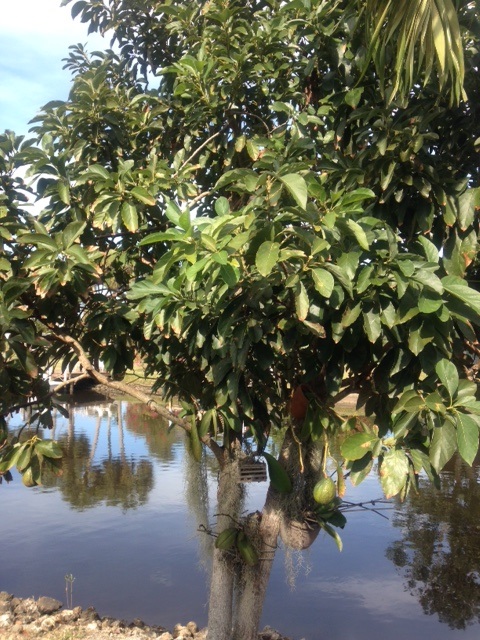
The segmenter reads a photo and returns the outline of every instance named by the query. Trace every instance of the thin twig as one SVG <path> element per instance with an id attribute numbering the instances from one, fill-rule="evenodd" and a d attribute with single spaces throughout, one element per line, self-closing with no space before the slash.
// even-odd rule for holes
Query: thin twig
<path id="1" fill-rule="evenodd" d="M 218 516 L 226 517 L 230 518 L 238 527 L 243 528 L 243 525 L 233 518 L 231 515 L 222 513 L 216 513 L 212 515 L 214 516 L 212 517 L 220 517 Z"/>
<path id="2" fill-rule="evenodd" d="M 245 109 L 230 109 L 229 112 L 244 115 L 246 115 L 256 119 L 262 123 L 266 130 L 269 136 L 270 134 L 271 136 L 271 130 L 269 126 L 262 117 L 259 116 L 259 115 L 249 111 Z"/>
<path id="3" fill-rule="evenodd" d="M 184 161 L 177 171 L 173 174 L 172 178 L 176 178 L 185 166 L 207 145 L 214 139 L 223 133 L 226 127 L 225 124 L 221 129 L 209 137 Z"/>
<path id="4" fill-rule="evenodd" d="M 194 198 L 188 202 L 188 207 L 194 206 L 194 205 L 205 197 L 214 193 L 210 190 L 201 193 Z"/>
<path id="5" fill-rule="evenodd" d="M 388 517 L 381 513 L 380 511 L 385 510 L 389 510 L 393 509 L 393 504 L 389 507 L 384 508 L 380 509 L 373 508 L 373 504 L 374 505 L 378 503 L 386 504 L 390 504 L 389 502 L 382 499 L 377 499 L 366 502 L 356 503 L 345 501 L 340 505 L 339 509 L 343 511 L 351 511 L 349 512 L 364 510 L 375 513 L 380 516 L 388 520 Z M 344 504 L 347 508 L 342 508 Z M 372 505 L 372 507 L 366 506 L 367 505 Z"/>
<path id="6" fill-rule="evenodd" d="M 304 474 L 304 465 L 302 453 L 302 444 L 298 438 L 297 437 L 294 430 L 293 422 L 291 422 L 290 425 L 291 434 L 293 439 L 297 445 L 298 446 L 298 450 L 300 469 L 300 473 Z"/>

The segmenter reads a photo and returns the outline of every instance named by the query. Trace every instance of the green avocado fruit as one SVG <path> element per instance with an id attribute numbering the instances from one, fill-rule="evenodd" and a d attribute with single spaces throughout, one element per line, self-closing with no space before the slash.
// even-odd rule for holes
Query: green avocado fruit
<path id="1" fill-rule="evenodd" d="M 322 478 L 315 486 L 313 490 L 313 495 L 314 499 L 317 503 L 322 505 L 326 505 L 333 501 L 336 496 L 336 486 L 334 481 L 330 478 Z"/>

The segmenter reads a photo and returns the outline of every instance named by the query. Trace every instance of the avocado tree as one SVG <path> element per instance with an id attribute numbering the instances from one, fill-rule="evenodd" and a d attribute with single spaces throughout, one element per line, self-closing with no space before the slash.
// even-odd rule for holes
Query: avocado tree
<path id="1" fill-rule="evenodd" d="M 48 426 L 53 400 L 44 376 L 50 366 L 80 364 L 85 376 L 124 391 L 123 376 L 139 356 L 165 398 L 178 398 L 183 413 L 171 412 L 154 397 L 134 392 L 153 409 L 186 431 L 195 458 L 208 446 L 219 463 L 217 546 L 214 554 L 209 615 L 209 639 L 254 639 L 278 537 L 299 549 L 308 545 L 321 527 L 340 544 L 336 528 L 345 524 L 340 504 L 346 475 L 357 485 L 376 464 L 386 496 L 405 496 L 424 471 L 433 482 L 456 451 L 470 465 L 478 449 L 480 414 L 476 382 L 480 294 L 468 283 L 478 248 L 478 46 L 478 10 L 467 1 L 408 2 L 409 9 L 392 18 L 393 2 L 345 0 L 227 0 L 146 2 L 80 0 L 71 9 L 94 30 L 111 31 L 117 50 L 90 54 L 81 46 L 72 47 L 66 64 L 73 74 L 69 100 L 48 103 L 33 121 L 33 140 L 24 140 L 7 131 L 0 141 L 1 218 L 0 303 L 2 354 L 0 411 L 3 421 L 10 411 L 28 405 L 37 424 Z M 43 466 L 56 468 L 61 451 L 50 440 L 9 440 L 5 432 L 0 472 L 17 464 L 27 484 L 40 483 Z M 263 457 L 270 468 L 270 485 L 263 513 L 237 518 L 242 462 Z M 335 408 L 339 400 L 355 392 L 367 420 L 343 420 Z M 281 429 L 284 444 L 277 459 L 266 450 L 269 436 Z M 344 435 L 340 458 L 330 456 L 330 440 L 341 431 Z M 41 210 L 28 208 L 32 195 L 39 199 Z"/>

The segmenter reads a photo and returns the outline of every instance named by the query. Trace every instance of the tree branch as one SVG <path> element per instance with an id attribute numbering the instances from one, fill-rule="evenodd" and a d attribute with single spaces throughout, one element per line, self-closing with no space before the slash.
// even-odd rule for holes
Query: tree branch
<path id="1" fill-rule="evenodd" d="M 170 422 L 180 427 L 189 434 L 191 431 L 191 426 L 188 420 L 183 419 L 158 402 L 152 395 L 135 388 L 124 382 L 112 380 L 106 375 L 94 368 L 80 342 L 71 336 L 52 332 L 52 337 L 59 341 L 69 345 L 73 350 L 77 356 L 79 364 L 82 366 L 88 376 L 104 386 L 111 388 L 131 396 L 144 403 L 152 410 Z M 224 461 L 223 449 L 208 434 L 200 439 L 214 454 L 218 461 L 223 465 Z"/>
<path id="2" fill-rule="evenodd" d="M 212 194 L 214 192 L 210 191 L 206 191 L 202 192 L 186 204 L 190 208 L 196 204 L 205 197 Z"/>
<path id="3" fill-rule="evenodd" d="M 176 178 L 189 162 L 191 162 L 196 155 L 206 146 L 213 140 L 220 135 L 227 128 L 225 124 L 221 129 L 212 135 L 203 142 L 182 164 L 179 168 L 171 177 Z"/>
<path id="4" fill-rule="evenodd" d="M 73 384 L 73 385 L 82 380 L 87 379 L 91 379 L 91 376 L 88 374 L 81 374 L 73 378 L 72 378 L 56 385 L 52 391 L 51 395 L 52 395 L 59 392 L 58 391 Z"/>

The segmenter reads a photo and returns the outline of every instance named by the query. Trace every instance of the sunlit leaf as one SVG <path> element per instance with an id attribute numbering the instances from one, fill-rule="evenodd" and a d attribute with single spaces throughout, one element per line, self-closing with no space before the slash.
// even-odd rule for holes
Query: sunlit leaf
<path id="1" fill-rule="evenodd" d="M 260 246 L 256 254 L 255 263 L 260 274 L 265 277 L 269 275 L 277 263 L 278 259 L 280 246 L 277 242 L 265 241 Z"/>
<path id="2" fill-rule="evenodd" d="M 156 201 L 154 197 L 143 187 L 138 186 L 133 188 L 130 192 L 136 199 L 144 204 L 152 206 L 155 205 Z"/>
<path id="3" fill-rule="evenodd" d="M 326 298 L 330 297 L 333 291 L 335 282 L 333 277 L 331 273 L 325 269 L 320 268 L 312 269 L 312 276 L 314 283 L 315 288 L 320 294 Z"/>
<path id="4" fill-rule="evenodd" d="M 296 288 L 295 305 L 297 316 L 299 320 L 304 321 L 308 314 L 310 302 L 306 289 L 302 282 L 299 282 Z"/>
<path id="5" fill-rule="evenodd" d="M 450 399 L 453 399 L 459 385 L 459 375 L 456 366 L 448 360 L 442 359 L 435 365 L 435 370 L 440 380 L 449 393 Z"/>
<path id="6" fill-rule="evenodd" d="M 379 440 L 378 436 L 368 433 L 357 433 L 346 437 L 341 446 L 341 454 L 348 460 L 359 460 L 364 457 L 366 453 L 373 450 Z"/>
<path id="7" fill-rule="evenodd" d="M 402 491 L 407 481 L 408 473 L 408 460 L 404 451 L 392 449 L 383 455 L 380 467 L 380 479 L 383 490 L 387 498 L 393 497 Z"/>
<path id="8" fill-rule="evenodd" d="M 304 178 L 298 174 L 288 174 L 278 177 L 285 186 L 295 201 L 302 209 L 306 208 L 308 193 L 307 185 Z"/>
<path id="9" fill-rule="evenodd" d="M 121 211 L 122 220 L 126 227 L 129 231 L 134 232 L 138 229 L 138 214 L 135 205 L 134 205 L 127 201 L 125 201 L 122 206 Z"/>

